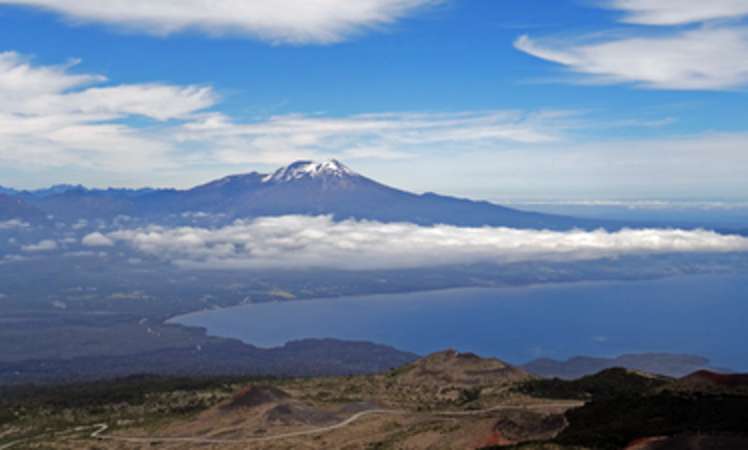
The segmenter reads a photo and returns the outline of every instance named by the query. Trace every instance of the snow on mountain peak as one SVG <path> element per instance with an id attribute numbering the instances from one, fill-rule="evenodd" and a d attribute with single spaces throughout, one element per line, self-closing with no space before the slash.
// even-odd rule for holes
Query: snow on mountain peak
<path id="1" fill-rule="evenodd" d="M 280 168 L 272 174 L 265 177 L 262 182 L 285 182 L 307 178 L 343 178 L 349 176 L 354 176 L 357 174 L 334 158 L 320 163 L 309 161 L 297 161 L 287 166 Z"/>

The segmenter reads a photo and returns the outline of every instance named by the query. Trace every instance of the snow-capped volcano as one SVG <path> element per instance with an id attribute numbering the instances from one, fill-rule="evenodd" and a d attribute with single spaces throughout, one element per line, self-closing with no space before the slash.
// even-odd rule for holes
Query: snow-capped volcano
<path id="1" fill-rule="evenodd" d="M 84 218 L 114 217 L 121 215 L 146 219 L 155 222 L 177 223 L 184 214 L 199 212 L 227 223 L 234 220 L 268 216 L 295 215 L 332 215 L 336 220 L 351 219 L 362 219 L 386 222 L 408 222 L 426 225 L 437 224 L 450 224 L 458 226 L 504 226 L 518 228 L 549 229 L 598 228 L 607 226 L 604 222 L 519 211 L 486 202 L 480 202 L 428 193 L 417 194 L 390 187 L 355 172 L 337 160 L 332 159 L 324 162 L 296 161 L 269 174 L 255 172 L 233 175 L 185 190 L 166 189 L 158 190 L 88 190 L 84 188 L 74 189 L 42 197 L 5 195 L 5 206 L 0 195 L 0 219 L 5 208 L 7 217 L 17 217 L 11 214 L 13 205 L 7 201 L 18 199 L 28 202 L 28 206 L 39 210 L 40 215 L 49 214 L 72 221 Z"/>
<path id="2" fill-rule="evenodd" d="M 345 165 L 334 159 L 319 163 L 311 161 L 297 161 L 287 166 L 281 168 L 263 178 L 263 182 L 268 183 L 275 183 L 286 182 L 308 178 L 317 179 L 323 178 L 332 179 L 336 178 L 341 179 L 347 177 L 359 175 Z"/>

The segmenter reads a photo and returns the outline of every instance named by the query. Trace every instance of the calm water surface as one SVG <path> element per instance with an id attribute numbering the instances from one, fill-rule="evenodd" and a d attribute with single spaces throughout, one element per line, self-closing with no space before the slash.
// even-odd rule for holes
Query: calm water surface
<path id="1" fill-rule="evenodd" d="M 261 347 L 277 346 L 296 339 L 322 337 L 379 342 L 421 354 L 448 348 L 495 356 L 518 364 L 540 356 L 562 358 L 578 355 L 614 356 L 626 352 L 674 352 L 696 354 L 711 358 L 714 364 L 748 372 L 748 275 L 736 276 L 693 276 L 651 281 L 610 282 L 493 289 L 475 288 L 388 295 L 378 295 L 258 304 L 190 314 L 172 319 L 175 323 L 206 328 L 211 335 L 236 338 Z"/>

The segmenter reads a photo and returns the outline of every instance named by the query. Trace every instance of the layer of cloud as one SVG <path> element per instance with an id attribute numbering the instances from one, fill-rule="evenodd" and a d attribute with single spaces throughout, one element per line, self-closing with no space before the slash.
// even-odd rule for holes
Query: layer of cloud
<path id="1" fill-rule="evenodd" d="M 286 216 L 237 222 L 231 226 L 215 229 L 189 227 L 177 228 L 154 227 L 113 232 L 107 236 L 113 240 L 125 242 L 141 252 L 188 268 L 219 269 L 260 269 L 327 268 L 346 270 L 392 269 L 482 263 L 500 263 L 543 260 L 550 261 L 576 261 L 623 255 L 693 252 L 748 252 L 748 238 L 724 235 L 704 230 L 691 231 L 646 229 L 614 232 L 598 231 L 574 231 L 562 232 L 497 228 L 463 228 L 445 225 L 426 227 L 410 224 L 389 224 L 367 221 L 352 221 L 334 222 L 330 217 Z"/>
<path id="2" fill-rule="evenodd" d="M 48 240 L 43 240 L 36 243 L 22 246 L 22 251 L 27 252 L 44 252 L 56 250 L 58 247 L 57 241 L 46 239 Z"/>
<path id="3" fill-rule="evenodd" d="M 441 0 L 245 0 L 212 0 L 208 2 L 201 0 L 109 0 L 105 2 L 98 0 L 0 0 L 0 4 L 31 6 L 60 13 L 69 18 L 79 21 L 110 24 L 150 34 L 165 35 L 188 29 L 200 30 L 213 35 L 220 34 L 247 35 L 275 43 L 332 43 L 342 41 L 362 31 L 380 28 L 410 14 L 419 9 L 441 3 Z"/>
<path id="4" fill-rule="evenodd" d="M 698 1 L 670 0 L 609 0 L 602 4 L 607 7 L 625 12 L 623 21 L 627 23 L 647 25 L 677 25 L 701 22 L 720 19 L 730 19 L 748 15 L 748 3 L 743 0 L 718 0 Z"/>
<path id="5" fill-rule="evenodd" d="M 727 90 L 748 86 L 748 28 L 737 19 L 748 15 L 748 4 L 741 0 L 719 0 L 704 2 L 686 2 L 678 0 L 610 0 L 600 5 L 624 12 L 622 22 L 659 27 L 658 33 L 653 34 L 647 30 L 624 30 L 574 38 L 536 39 L 523 34 L 515 42 L 515 48 L 530 55 L 561 65 L 578 75 L 573 81 L 592 83 L 626 83 L 649 89 L 694 90 Z M 672 27 L 692 23 L 701 24 L 695 28 Z M 722 19 L 718 24 L 709 22 Z"/>

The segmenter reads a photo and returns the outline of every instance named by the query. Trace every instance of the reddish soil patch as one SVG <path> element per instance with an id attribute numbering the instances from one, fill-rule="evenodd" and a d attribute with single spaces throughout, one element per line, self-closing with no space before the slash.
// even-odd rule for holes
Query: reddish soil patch
<path id="1" fill-rule="evenodd" d="M 706 370 L 700 370 L 684 378 L 683 381 L 700 382 L 708 382 L 717 385 L 731 387 L 748 386 L 748 374 L 727 374 L 717 373 Z"/>
<path id="2" fill-rule="evenodd" d="M 486 447 L 499 446 L 507 446 L 512 445 L 515 443 L 504 436 L 498 429 L 494 429 L 490 435 L 474 448 L 478 449 Z"/>
<path id="3" fill-rule="evenodd" d="M 665 436 L 656 436 L 654 437 L 650 437 L 638 438 L 633 441 L 626 446 L 624 450 L 646 450 L 650 448 L 654 444 L 664 441 L 669 438 Z"/>
<path id="4" fill-rule="evenodd" d="M 744 435 L 728 434 L 715 434 L 713 435 L 689 433 L 671 437 L 652 437 L 637 439 L 627 446 L 624 450 L 682 450 L 686 449 L 691 450 L 735 450 L 748 448 L 748 437 Z"/>

